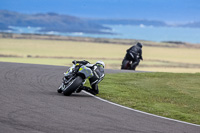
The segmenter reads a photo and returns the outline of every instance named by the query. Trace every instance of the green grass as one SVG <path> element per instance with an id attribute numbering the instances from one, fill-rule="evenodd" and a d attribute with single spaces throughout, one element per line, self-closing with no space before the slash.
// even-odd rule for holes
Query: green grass
<path id="1" fill-rule="evenodd" d="M 119 104 L 132 108 L 166 117 L 180 120 L 197 124 L 200 124 L 200 106 L 199 102 L 200 100 L 200 83 L 199 81 L 200 77 L 200 73 L 192 74 L 186 74 L 178 73 L 180 74 L 170 73 L 122 73 L 120 74 L 107 74 L 104 80 L 99 84 L 100 92 L 98 95 L 100 97 Z"/>

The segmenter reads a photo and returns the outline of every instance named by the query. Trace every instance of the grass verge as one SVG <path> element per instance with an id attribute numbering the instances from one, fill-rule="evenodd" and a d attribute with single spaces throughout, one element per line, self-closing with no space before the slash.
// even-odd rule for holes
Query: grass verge
<path id="1" fill-rule="evenodd" d="M 162 116 L 179 120 L 197 124 L 200 124 L 200 103 L 199 105 L 200 98 L 200 87 L 199 89 L 200 83 L 199 81 L 200 77 L 200 73 L 193 74 L 179 73 L 121 73 L 119 74 L 107 74 L 104 80 L 99 84 L 100 92 L 101 93 L 97 95 L 100 97 L 119 104 L 132 108 L 143 111 Z"/>

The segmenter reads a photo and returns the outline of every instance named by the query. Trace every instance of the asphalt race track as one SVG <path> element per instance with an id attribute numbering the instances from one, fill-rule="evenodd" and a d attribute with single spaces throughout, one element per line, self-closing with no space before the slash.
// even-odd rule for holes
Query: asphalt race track
<path id="1" fill-rule="evenodd" d="M 67 69 L 67 67 L 57 66 L 11 63 L 0 62 L 0 133 L 200 133 L 200 126 L 164 119 L 119 107 L 100 100 L 89 95 L 83 92 L 68 97 L 57 93 L 57 89 L 61 83 L 63 74 Z M 123 72 L 127 72 L 129 71 L 113 70 L 106 70 L 106 73 Z"/>

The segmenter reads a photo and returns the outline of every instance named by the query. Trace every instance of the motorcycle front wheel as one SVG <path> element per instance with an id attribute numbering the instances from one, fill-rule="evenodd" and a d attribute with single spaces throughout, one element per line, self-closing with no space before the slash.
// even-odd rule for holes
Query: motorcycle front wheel
<path id="1" fill-rule="evenodd" d="M 79 76 L 77 76 L 77 77 L 69 82 L 66 86 L 64 92 L 63 90 L 63 94 L 66 96 L 70 96 L 78 87 L 80 87 L 83 81 L 83 79 Z"/>

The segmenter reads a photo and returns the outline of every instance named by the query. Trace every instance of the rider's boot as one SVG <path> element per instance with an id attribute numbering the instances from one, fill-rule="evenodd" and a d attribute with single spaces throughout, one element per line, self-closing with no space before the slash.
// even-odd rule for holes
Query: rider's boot
<path id="1" fill-rule="evenodd" d="M 94 95 L 98 94 L 94 91 L 94 90 L 89 87 L 84 87 L 83 91 L 84 89 L 85 91 L 90 93 Z"/>
<path id="2" fill-rule="evenodd" d="M 138 64 L 139 63 L 135 62 L 131 64 L 131 70 L 135 70 Z"/>

